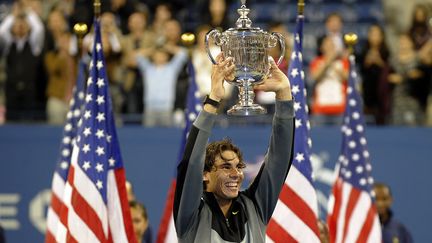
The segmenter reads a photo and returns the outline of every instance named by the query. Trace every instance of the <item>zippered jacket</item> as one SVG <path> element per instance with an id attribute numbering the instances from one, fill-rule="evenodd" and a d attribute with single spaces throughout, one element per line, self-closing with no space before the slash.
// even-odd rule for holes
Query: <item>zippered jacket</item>
<path id="1" fill-rule="evenodd" d="M 182 161 L 178 165 L 176 190 L 173 209 L 176 230 L 179 242 L 192 243 L 245 242 L 258 243 L 265 242 L 265 230 L 274 210 L 281 190 L 291 165 L 292 158 L 294 131 L 294 118 L 293 101 L 276 101 L 275 113 L 273 118 L 271 135 L 267 152 L 260 170 L 254 180 L 246 190 L 239 192 L 238 197 L 234 199 L 226 218 L 223 214 L 212 192 L 203 192 L 203 175 L 206 147 L 217 115 L 202 110 L 190 130 Z"/>

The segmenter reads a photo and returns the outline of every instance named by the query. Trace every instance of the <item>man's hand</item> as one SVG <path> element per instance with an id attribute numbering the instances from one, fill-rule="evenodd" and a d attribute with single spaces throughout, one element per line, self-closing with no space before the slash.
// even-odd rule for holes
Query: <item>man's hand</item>
<path id="1" fill-rule="evenodd" d="M 255 86 L 255 89 L 258 90 L 269 92 L 270 91 L 275 92 L 277 101 L 278 100 L 291 100 L 292 98 L 290 85 L 289 81 L 287 77 L 277 66 L 273 58 L 270 58 L 270 63 L 271 67 L 270 68 L 269 75 L 265 78 L 263 83 L 260 84 Z"/>
<path id="2" fill-rule="evenodd" d="M 225 58 L 222 52 L 216 58 L 217 64 L 213 65 L 212 69 L 211 80 L 211 91 L 209 95 L 211 99 L 218 101 L 222 100 L 225 96 L 225 89 L 223 85 L 224 80 L 234 80 L 234 72 L 235 66 L 232 61 L 232 57 Z"/>

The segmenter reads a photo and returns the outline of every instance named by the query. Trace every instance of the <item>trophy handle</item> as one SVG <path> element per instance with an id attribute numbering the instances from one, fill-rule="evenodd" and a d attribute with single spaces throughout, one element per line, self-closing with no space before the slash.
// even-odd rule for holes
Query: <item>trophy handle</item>
<path id="1" fill-rule="evenodd" d="M 213 29 L 206 34 L 205 39 L 205 45 L 207 53 L 210 59 L 213 64 L 217 64 L 210 51 L 209 45 L 209 41 L 210 39 L 214 39 L 216 45 L 219 46 L 220 46 L 225 43 L 226 39 L 218 29 Z"/>
<path id="2" fill-rule="evenodd" d="M 269 47 L 275 47 L 276 45 L 276 41 L 280 43 L 279 44 L 281 47 L 281 53 L 279 58 L 277 62 L 277 65 L 279 65 L 282 61 L 285 55 L 285 39 L 282 34 L 275 32 L 274 31 L 271 35 L 271 41 L 275 41 L 273 43 L 269 43 Z"/>

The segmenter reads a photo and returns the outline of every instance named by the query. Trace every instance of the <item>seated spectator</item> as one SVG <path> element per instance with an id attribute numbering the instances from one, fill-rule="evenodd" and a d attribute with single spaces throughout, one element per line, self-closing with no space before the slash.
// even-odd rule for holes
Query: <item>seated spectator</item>
<path id="1" fill-rule="evenodd" d="M 150 227 L 146 207 L 145 209 L 144 205 L 136 201 L 130 201 L 129 203 L 134 230 L 136 238 L 138 243 L 151 243 L 153 242 L 152 235 L 152 230 Z"/>

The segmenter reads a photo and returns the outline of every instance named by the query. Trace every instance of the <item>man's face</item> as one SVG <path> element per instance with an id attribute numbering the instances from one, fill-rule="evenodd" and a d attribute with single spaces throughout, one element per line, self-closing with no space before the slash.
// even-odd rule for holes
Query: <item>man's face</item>
<path id="1" fill-rule="evenodd" d="M 135 13 L 131 14 L 128 20 L 128 27 L 131 32 L 142 31 L 144 31 L 147 25 L 147 23 L 146 19 L 143 14 L 138 13 Z"/>
<path id="2" fill-rule="evenodd" d="M 332 33 L 338 33 L 342 30 L 343 26 L 343 24 L 341 18 L 338 16 L 337 16 L 334 15 L 329 17 L 326 23 L 327 30 Z"/>
<path id="3" fill-rule="evenodd" d="M 376 204 L 379 215 L 383 215 L 387 214 L 388 210 L 389 209 L 390 209 L 392 202 L 392 197 L 388 188 L 386 187 L 379 186 L 375 186 L 374 189 L 375 194 L 376 198 Z"/>
<path id="4" fill-rule="evenodd" d="M 19 38 L 23 38 L 27 36 L 30 30 L 30 28 L 27 22 L 24 18 L 17 18 L 14 23 L 12 28 L 12 32 L 15 37 Z"/>
<path id="5" fill-rule="evenodd" d="M 148 220 L 143 217 L 142 213 L 143 213 L 141 209 L 138 207 L 132 207 L 130 208 L 132 220 L 133 224 L 134 232 L 137 239 L 142 239 L 143 236 L 148 226 Z"/>
<path id="6" fill-rule="evenodd" d="M 230 150 L 226 150 L 220 155 L 216 156 L 214 165 L 210 172 L 204 172 L 204 180 L 207 184 L 207 192 L 213 192 L 218 199 L 230 200 L 238 196 L 244 176 L 243 172 L 244 164 L 240 162 L 238 157 L 235 152 Z"/>

